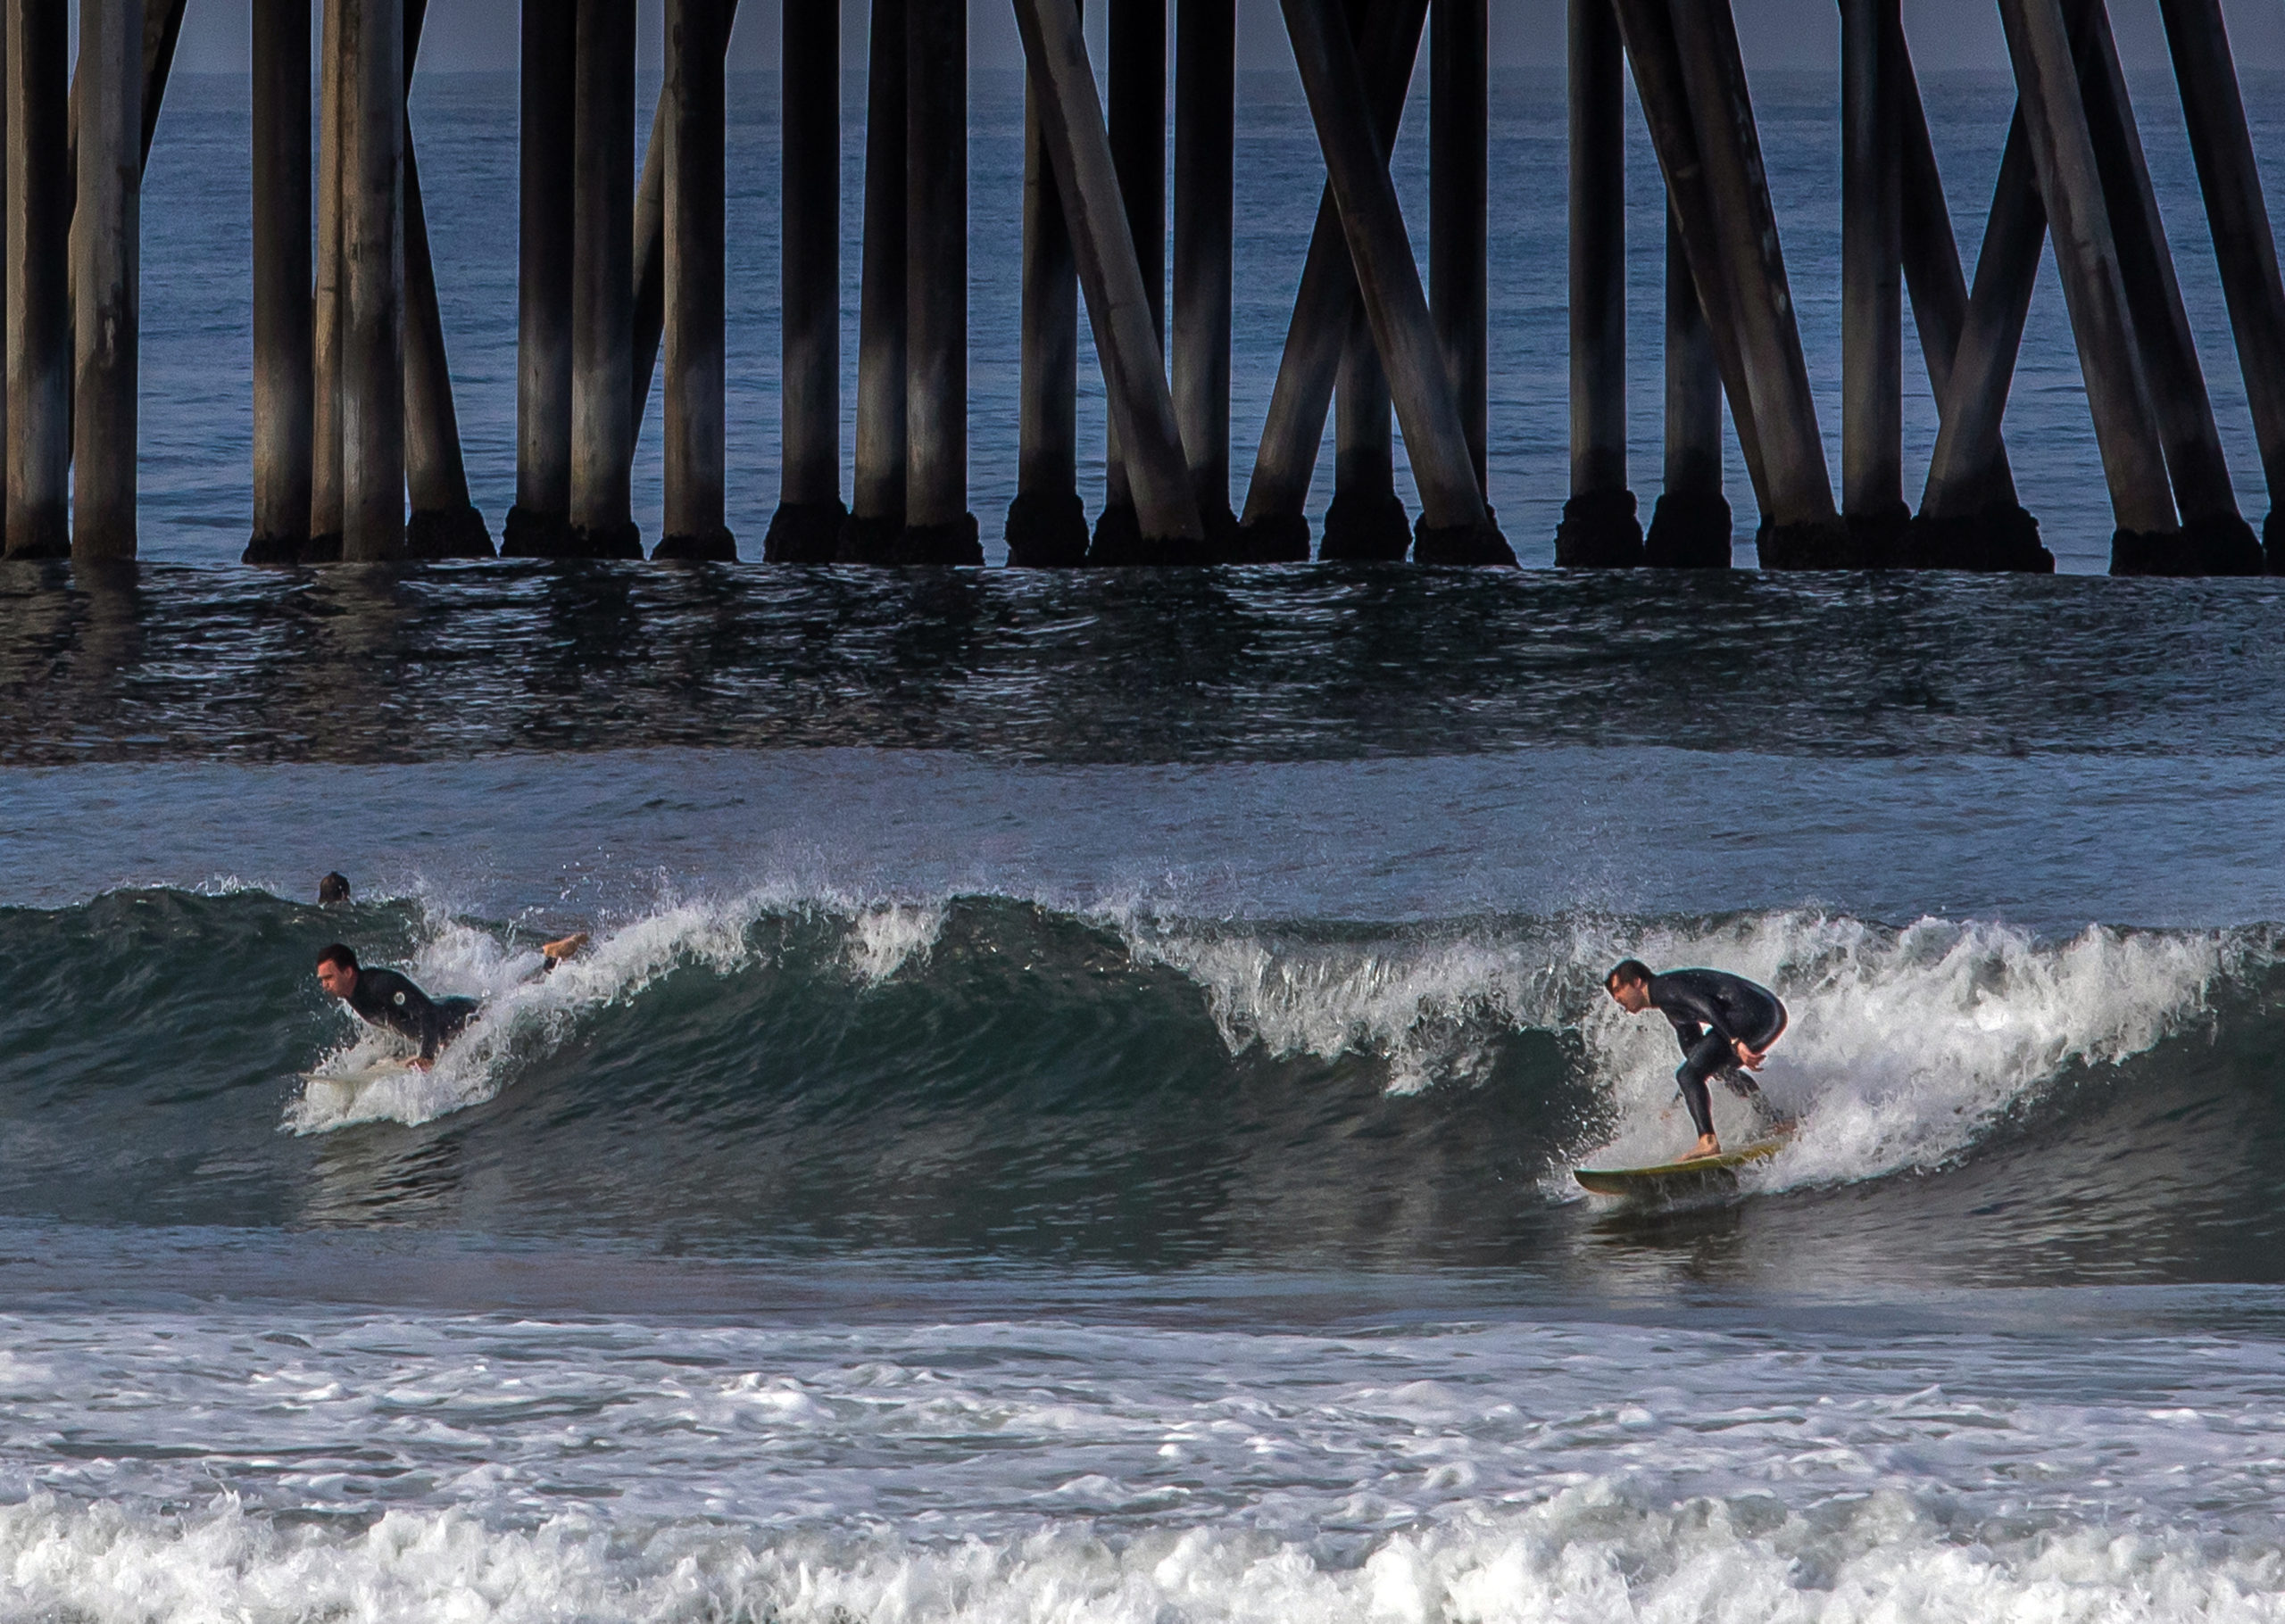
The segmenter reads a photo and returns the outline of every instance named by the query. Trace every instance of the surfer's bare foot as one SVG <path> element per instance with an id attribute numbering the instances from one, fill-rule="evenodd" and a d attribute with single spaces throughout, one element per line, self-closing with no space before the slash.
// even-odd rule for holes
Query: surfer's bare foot
<path id="1" fill-rule="evenodd" d="M 1710 1132 L 1699 1137 L 1691 1150 L 1677 1159 L 1683 1162 L 1716 1156 L 1722 1153 L 1717 1136 Z"/>

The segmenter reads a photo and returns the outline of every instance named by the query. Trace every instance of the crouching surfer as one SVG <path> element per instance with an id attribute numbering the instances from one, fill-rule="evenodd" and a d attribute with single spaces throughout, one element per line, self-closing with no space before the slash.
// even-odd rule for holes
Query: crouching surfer
<path id="1" fill-rule="evenodd" d="M 353 949 L 336 942 L 322 949 L 315 965 L 318 980 L 327 993 L 344 1001 L 365 1023 L 388 1031 L 417 1046 L 419 1053 L 410 1063 L 416 1070 L 431 1069 L 440 1049 L 461 1033 L 479 1011 L 478 1000 L 462 997 L 432 998 L 400 972 L 361 965 Z M 589 940 L 584 932 L 543 945 L 544 969 L 551 972 Z"/>
<path id="2" fill-rule="evenodd" d="M 1748 1101 L 1766 1125 L 1779 1126 L 1784 1120 L 1772 1108 L 1748 1072 L 1757 1070 L 1789 1022 L 1785 1006 L 1771 990 L 1744 978 L 1721 971 L 1691 968 L 1654 974 L 1641 962 L 1629 958 L 1615 966 L 1606 979 L 1607 990 L 1622 1008 L 1633 1015 L 1655 1009 L 1671 1023 L 1685 1057 L 1675 1077 L 1699 1138 L 1682 1160 L 1687 1161 L 1721 1155 L 1721 1146 L 1712 1124 L 1708 1080 L 1718 1074 L 1734 1095 Z"/>

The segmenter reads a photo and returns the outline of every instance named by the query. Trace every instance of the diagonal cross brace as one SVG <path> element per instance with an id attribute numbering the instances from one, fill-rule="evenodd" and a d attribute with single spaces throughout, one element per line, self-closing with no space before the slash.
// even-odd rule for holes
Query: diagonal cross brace
<path id="1" fill-rule="evenodd" d="M 1043 141 L 1055 175 L 1141 530 L 1146 539 L 1202 542 L 1203 531 L 1159 350 L 1151 300 L 1142 277 L 1111 156 L 1108 133 L 1074 0 L 1016 0 L 1014 8 L 1039 106 Z"/>

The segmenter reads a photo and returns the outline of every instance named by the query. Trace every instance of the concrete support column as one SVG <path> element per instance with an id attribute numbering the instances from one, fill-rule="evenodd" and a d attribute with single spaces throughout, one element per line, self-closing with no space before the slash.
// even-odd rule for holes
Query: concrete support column
<path id="1" fill-rule="evenodd" d="M 494 551 L 484 518 L 470 501 L 412 135 L 409 122 L 403 137 L 404 377 L 406 484 L 411 513 L 406 535 L 406 556 L 419 559 L 488 559 Z"/>
<path id="2" fill-rule="evenodd" d="M 2272 504 L 2263 534 L 2271 573 L 2285 573 L 2285 290 L 2219 0 L 2159 0 Z"/>
<path id="3" fill-rule="evenodd" d="M 1356 49 L 1334 0 L 1284 0 L 1282 7 L 1339 209 L 1359 288 L 1390 385 L 1424 508 L 1415 557 L 1433 563 L 1513 563 L 1513 551 L 1491 523 L 1483 500 L 1386 162 L 1386 149 L 1377 139 Z"/>
<path id="4" fill-rule="evenodd" d="M 1902 495 L 1902 111 L 1897 49 L 1902 39 L 1898 0 L 1841 0 L 1842 44 L 1843 426 L 1842 506 L 1853 562 L 1872 567 L 1899 563 L 1910 515 Z"/>
<path id="5" fill-rule="evenodd" d="M 1410 543 L 1410 517 L 1394 489 L 1392 400 L 1366 313 L 1352 294 L 1346 334 L 1341 349 L 1334 408 L 1334 489 L 1324 521 L 1319 559 L 1335 561 L 1401 561 Z M 1342 7 L 1351 41 L 1360 42 L 1376 6 L 1375 0 L 1346 0 Z M 1382 145 L 1383 164 L 1392 143 Z"/>
<path id="6" fill-rule="evenodd" d="M 640 535 L 631 518 L 633 243 L 636 0 L 576 0 L 570 513 L 568 551 L 577 557 L 641 559 Z"/>
<path id="7" fill-rule="evenodd" d="M 2114 571 L 2140 573 L 2162 569 L 2181 548 L 2160 438 L 2126 299 L 2071 45 L 2059 0 L 2000 0 L 2029 144 L 2045 206 L 2115 512 Z"/>
<path id="8" fill-rule="evenodd" d="M 1431 12 L 1430 250 L 1429 294 L 1432 312 L 1478 477 L 1487 497 L 1488 377 L 1488 21 L 1486 0 L 1434 0 Z"/>
<path id="9" fill-rule="evenodd" d="M 254 0 L 253 16 L 253 529 L 243 561 L 257 564 L 292 564 L 308 538 L 311 510 L 312 385 L 311 8 L 309 0 Z"/>
<path id="10" fill-rule="evenodd" d="M 503 530 L 502 551 L 507 556 L 559 557 L 568 547 L 571 487 L 573 187 L 575 117 L 576 12 L 571 0 L 524 0 L 521 23 L 519 121 L 517 495 Z"/>
<path id="11" fill-rule="evenodd" d="M 839 197 L 840 21 L 837 4 L 782 6 L 781 356 L 781 492 L 763 550 L 769 561 L 827 561 L 835 555 L 846 510 L 840 495 Z M 702 70 L 693 47 L 690 73 L 710 73 L 711 114 L 702 130 L 685 114 L 676 126 L 719 149 L 722 137 L 720 95 L 723 27 L 703 41 L 711 66 Z M 710 182 L 712 236 L 704 250 L 716 268 L 709 291 L 719 325 L 722 173 L 719 155 L 705 175 L 684 166 L 694 186 Z M 719 377 L 721 344 L 716 338 L 711 366 Z M 719 440 L 719 404 L 712 434 Z M 675 207 L 670 176 L 669 213 Z"/>
<path id="12" fill-rule="evenodd" d="M 300 554 L 303 563 L 337 561 L 341 556 L 343 523 L 342 352 L 346 316 L 342 225 L 347 108 L 343 77 L 344 54 L 340 42 L 348 0 L 324 0 L 319 70 L 320 95 L 312 350 L 312 485 L 309 537 Z"/>
<path id="13" fill-rule="evenodd" d="M 1342 349 L 1334 402 L 1334 491 L 1325 517 L 1319 558 L 1325 561 L 1401 562 L 1411 542 L 1410 518 L 1394 487 L 1392 405 L 1389 385 L 1374 343 L 1370 321 L 1359 301 L 1350 300 L 1348 332 Z"/>
<path id="14" fill-rule="evenodd" d="M 1008 563 L 1019 568 L 1068 568 L 1084 563 L 1089 537 L 1084 507 L 1076 492 L 1076 393 L 1078 286 L 1073 246 L 1051 154 L 1045 144 L 1044 89 L 1036 69 L 1026 75 L 1020 340 L 1018 487 L 1006 518 Z"/>
<path id="15" fill-rule="evenodd" d="M 1674 39 L 1713 212 L 1716 244 L 1726 267 L 1731 303 L 1767 481 L 1768 510 L 1759 535 L 1761 561 L 1766 568 L 1829 568 L 1846 560 L 1846 536 L 1836 510 L 1761 157 L 1756 123 L 1728 0 L 1672 6 Z"/>
<path id="16" fill-rule="evenodd" d="M 1171 388 L 1210 559 L 1230 560 L 1238 551 L 1237 525 L 1229 496 L 1236 6 L 1234 0 L 1177 0 L 1176 20 L 1174 236 Z"/>
<path id="17" fill-rule="evenodd" d="M 1347 342 L 1357 287 L 1337 202 L 1328 183 L 1321 199 L 1243 508 L 1240 556 L 1256 563 L 1306 559 L 1309 528 L 1304 510 Z M 1428 0 L 1380 0 L 1363 13 L 1365 33 L 1356 52 L 1366 72 L 1373 133 L 1383 162 L 1396 138 L 1428 8 Z"/>
<path id="18" fill-rule="evenodd" d="M 1936 384 L 1940 422 L 1915 525 L 1915 553 L 1924 563 L 1949 568 L 2052 570 L 2053 559 L 2037 541 L 2037 524 L 2019 505 L 2001 435 L 2001 424 L 2046 236 L 2047 214 L 2040 192 L 2028 128 L 2020 104 L 2006 141 L 1973 284 L 1945 381 Z"/>
<path id="19" fill-rule="evenodd" d="M 1042 140 L 1055 172 L 1104 377 L 1108 404 L 1125 448 L 1144 556 L 1159 560 L 1195 559 L 1204 540 L 1152 319 L 1150 296 L 1127 228 L 1106 129 L 1073 0 L 1016 0 L 1016 11 L 1041 114 Z"/>
<path id="20" fill-rule="evenodd" d="M 2083 97 L 2119 260 L 2119 269 L 2151 394 L 2183 534 L 2180 550 L 2165 561 L 2169 568 L 2204 574 L 2261 574 L 2266 566 L 2258 543 L 2239 511 L 2133 115 L 2124 75 L 2102 0 L 2087 0 L 2078 46 Z"/>
<path id="21" fill-rule="evenodd" d="M 421 559 L 493 557 L 494 549 L 482 517 L 470 501 L 411 120 L 410 97 L 428 0 L 404 0 L 403 250 L 405 451 L 407 494 L 411 510 L 406 534 L 406 556 Z"/>
<path id="22" fill-rule="evenodd" d="M 635 207 L 635 269 L 632 418 L 639 436 L 659 360 L 665 322 L 665 210 L 669 104 L 662 86 L 638 182 Z M 722 0 L 717 31 L 726 48 L 737 12 L 736 0 Z"/>
<path id="23" fill-rule="evenodd" d="M 1771 510 L 1768 479 L 1754 416 L 1726 261 L 1720 248 L 1714 199 L 1700 157 L 1679 50 L 1667 6 L 1660 0 L 1614 0 L 1626 56 L 1666 185 L 1670 214 L 1680 228 L 1682 244 L 1730 408 L 1731 418 L 1761 515 L 1766 521 Z"/>
<path id="24" fill-rule="evenodd" d="M 1643 537 L 1628 478 L 1626 435 L 1624 152 L 1622 43 L 1609 0 L 1570 0 L 1568 38 L 1569 221 L 1570 493 L 1556 537 L 1557 563 L 1582 567 L 1624 567 L 1642 562 Z"/>
<path id="25" fill-rule="evenodd" d="M 1166 235 L 1166 0 L 1107 0 L 1107 131 L 1118 186 L 1161 353 L 1165 331 Z M 1198 561 L 1151 556 L 1142 551 L 1136 508 L 1115 419 L 1107 424 L 1105 502 L 1095 526 L 1089 563 L 1115 566 Z"/>
<path id="26" fill-rule="evenodd" d="M 343 560 L 367 562 L 396 559 L 404 554 L 405 478 L 403 289 L 403 0 L 345 0 L 340 37 L 345 111 L 341 223 L 344 278 L 341 382 L 343 526 Z"/>
<path id="27" fill-rule="evenodd" d="M 907 471 L 905 526 L 893 561 L 909 564 L 982 564 L 976 520 L 967 506 L 968 182 L 966 0 L 906 0 Z"/>
<path id="28" fill-rule="evenodd" d="M 907 0 L 872 0 L 868 51 L 867 140 L 864 188 L 859 362 L 852 514 L 838 556 L 844 561 L 885 564 L 892 560 L 906 515 L 908 403 L 906 128 L 908 120 Z"/>
<path id="29" fill-rule="evenodd" d="M 735 562 L 735 543 L 726 524 L 726 112 L 723 52 L 728 21 L 724 0 L 669 0 L 666 17 L 664 234 L 664 344 L 666 360 L 663 533 L 654 558 Z M 823 435 L 810 424 L 802 452 L 802 478 L 825 481 L 830 501 L 795 501 L 795 453 L 786 452 L 785 495 L 769 533 L 781 561 L 824 562 L 835 557 L 843 513 L 838 499 L 837 378 L 821 401 L 810 395 L 803 410 L 828 414 Z M 794 306 L 787 300 L 786 399 L 794 394 Z M 835 34 L 828 111 L 838 115 L 837 11 L 822 12 Z M 788 55 L 787 87 L 818 64 Z M 827 312 L 837 332 L 824 344 L 827 360 L 838 358 L 836 297 Z M 786 248 L 785 280 L 794 283 L 796 251 Z M 795 45 L 794 20 L 804 8 L 788 7 L 787 46 Z M 789 183 L 786 208 L 789 239 L 796 205 Z M 813 465 L 821 437 L 827 461 L 822 473 Z M 791 446 L 795 416 L 789 403 L 785 422 Z M 816 333 L 804 334 L 804 353 L 818 347 Z M 827 267 L 837 264 L 837 249 L 827 251 Z M 817 246 L 810 241 L 802 253 L 814 259 Z"/>
<path id="30" fill-rule="evenodd" d="M 1681 228 L 1670 205 L 1666 212 L 1665 262 L 1664 428 L 1663 488 L 1644 542 L 1643 563 L 1662 568 L 1728 568 L 1732 559 L 1732 513 L 1724 488 L 1721 378 L 1711 331 L 1694 282 Z"/>
<path id="31" fill-rule="evenodd" d="M 77 559 L 131 559 L 136 554 L 139 284 L 139 196 L 142 165 L 144 7 L 141 0 L 81 0 L 79 133 L 72 287 L 75 317 L 74 457 L 72 552 Z"/>
<path id="32" fill-rule="evenodd" d="M 56 558 L 69 556 L 70 369 L 73 344 L 69 316 L 67 240 L 73 202 L 67 161 L 68 112 L 68 8 L 65 0 L 7 0 L 6 302 L 7 334 L 6 553 L 12 558 Z"/>

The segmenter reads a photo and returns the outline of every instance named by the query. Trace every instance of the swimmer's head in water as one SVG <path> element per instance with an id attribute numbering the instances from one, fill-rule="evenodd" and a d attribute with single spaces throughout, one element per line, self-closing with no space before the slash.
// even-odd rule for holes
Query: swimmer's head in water
<path id="1" fill-rule="evenodd" d="M 1605 985 L 1616 1002 L 1630 1013 L 1640 1013 L 1649 1007 L 1649 982 L 1652 972 L 1640 961 L 1630 958 L 1620 962 L 1607 974 Z"/>
<path id="2" fill-rule="evenodd" d="M 329 995 L 346 999 L 353 990 L 360 967 L 354 950 L 345 945 L 335 942 L 322 949 L 317 959 L 316 974 L 320 984 Z"/>
<path id="3" fill-rule="evenodd" d="M 345 875 L 337 871 L 328 873 L 320 879 L 318 890 L 318 902 L 322 905 L 345 903 L 351 900 L 351 885 Z"/>

